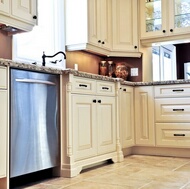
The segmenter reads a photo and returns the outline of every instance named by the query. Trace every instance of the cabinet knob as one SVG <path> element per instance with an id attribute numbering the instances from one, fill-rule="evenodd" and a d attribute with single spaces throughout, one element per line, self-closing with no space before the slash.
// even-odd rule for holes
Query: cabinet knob
<path id="1" fill-rule="evenodd" d="M 33 19 L 37 19 L 37 16 L 35 15 L 34 14 Z"/>
<path id="2" fill-rule="evenodd" d="M 170 32 L 173 32 L 173 29 L 170 29 Z"/>
<path id="3" fill-rule="evenodd" d="M 101 40 L 98 40 L 98 43 L 101 43 Z"/>
<path id="4" fill-rule="evenodd" d="M 137 49 L 137 46 L 134 46 L 135 49 Z"/>
<path id="5" fill-rule="evenodd" d="M 103 44 L 105 44 L 104 40 L 102 43 Z"/>
<path id="6" fill-rule="evenodd" d="M 98 100 L 98 103 L 101 103 L 101 100 Z"/>
<path id="7" fill-rule="evenodd" d="M 93 103 L 96 103 L 96 100 L 94 98 Z"/>
<path id="8" fill-rule="evenodd" d="M 163 30 L 163 33 L 166 33 L 166 30 Z"/>

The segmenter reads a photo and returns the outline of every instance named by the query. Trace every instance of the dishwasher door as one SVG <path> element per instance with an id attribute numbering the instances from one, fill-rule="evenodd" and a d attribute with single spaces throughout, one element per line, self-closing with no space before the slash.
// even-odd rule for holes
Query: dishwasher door
<path id="1" fill-rule="evenodd" d="M 59 163 L 59 138 L 58 134 L 59 128 L 59 104 L 59 75 L 50 74 L 27 71 L 23 70 L 11 69 L 11 101 L 10 105 L 11 115 L 11 125 L 10 146 L 11 144 L 10 153 L 10 178 L 22 175 L 57 166 Z"/>

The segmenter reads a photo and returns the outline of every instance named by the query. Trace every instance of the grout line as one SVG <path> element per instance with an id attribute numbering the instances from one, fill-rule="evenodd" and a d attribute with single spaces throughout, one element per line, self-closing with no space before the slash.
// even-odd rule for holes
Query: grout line
<path id="1" fill-rule="evenodd" d="M 190 162 L 186 162 L 188 163 L 185 163 L 181 165 L 176 168 L 175 168 L 171 171 L 175 171 L 180 168 L 184 166 L 185 165 L 189 164 Z"/>

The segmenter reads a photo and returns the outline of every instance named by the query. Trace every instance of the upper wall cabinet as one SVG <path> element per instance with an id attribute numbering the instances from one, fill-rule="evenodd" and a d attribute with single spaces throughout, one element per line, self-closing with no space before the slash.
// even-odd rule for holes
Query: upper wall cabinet
<path id="1" fill-rule="evenodd" d="M 36 25 L 37 19 L 37 0 L 2 0 L 4 1 L 0 1 L 0 15 L 1 13 L 0 19 L 0 23 L 3 24 L 25 31 L 29 31 L 32 30 L 33 26 Z"/>
<path id="2" fill-rule="evenodd" d="M 91 1 L 83 0 L 66 0 L 66 10 L 65 8 L 66 16 L 66 46 L 68 51 L 77 50 L 84 50 L 89 51 L 100 54 L 110 56 L 119 56 L 140 57 L 141 55 L 138 50 L 137 17 L 137 0 L 89 0 Z"/>
<path id="3" fill-rule="evenodd" d="M 140 9 L 141 37 L 141 42 L 145 44 L 157 42 L 178 40 L 185 39 L 189 38 L 190 26 L 190 0 L 155 0 L 140 0 Z"/>

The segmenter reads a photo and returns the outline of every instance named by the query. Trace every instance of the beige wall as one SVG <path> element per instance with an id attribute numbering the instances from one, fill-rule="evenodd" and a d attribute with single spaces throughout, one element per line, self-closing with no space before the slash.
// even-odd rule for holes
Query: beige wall
<path id="1" fill-rule="evenodd" d="M 11 59 L 12 59 L 12 36 L 9 36 L 1 31 L 0 32 L 0 58 Z"/>

